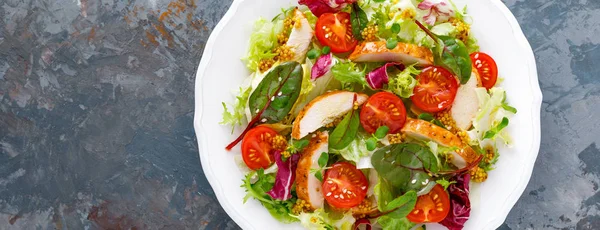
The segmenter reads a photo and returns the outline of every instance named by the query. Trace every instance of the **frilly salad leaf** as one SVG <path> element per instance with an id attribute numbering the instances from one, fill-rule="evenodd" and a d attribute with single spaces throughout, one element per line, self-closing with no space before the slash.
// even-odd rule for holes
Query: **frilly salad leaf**
<path id="1" fill-rule="evenodd" d="M 299 219 L 303 227 L 307 229 L 316 230 L 331 230 L 335 229 L 344 230 L 351 230 L 353 225 L 356 220 L 352 215 L 352 213 L 350 212 L 343 213 L 342 218 L 332 218 L 326 211 L 322 209 L 316 209 L 313 213 L 308 213 L 304 212 L 298 215 L 296 218 Z"/>
<path id="2" fill-rule="evenodd" d="M 391 91 L 397 95 L 403 98 L 408 98 L 413 95 L 413 90 L 415 86 L 416 86 L 418 82 L 414 77 L 421 73 L 421 70 L 416 69 L 413 65 L 408 66 L 398 74 L 394 77 L 390 78 L 389 82 L 386 88 Z"/>
<path id="3" fill-rule="evenodd" d="M 284 223 L 290 223 L 298 221 L 298 220 L 290 215 L 292 209 L 296 199 L 290 199 L 285 201 L 273 200 L 266 192 L 272 189 L 276 177 L 272 174 L 265 174 L 263 170 L 260 169 L 247 174 L 243 181 L 242 187 L 246 189 L 247 194 L 244 198 L 244 204 L 249 198 L 253 198 L 261 202 L 261 203 L 269 212 L 276 219 Z M 253 179 L 256 182 L 252 183 Z"/>
<path id="4" fill-rule="evenodd" d="M 468 132 L 473 145 L 483 145 L 488 142 L 484 139 L 491 139 L 491 145 L 495 146 L 496 140 L 502 140 L 503 144 L 510 145 L 511 143 L 511 139 L 505 128 L 509 123 L 509 119 L 516 112 L 515 108 L 509 106 L 506 102 L 505 95 L 505 91 L 501 88 L 494 87 L 489 90 L 489 94 L 484 88 L 479 88 L 475 89 L 478 98 L 480 110 L 476 115 L 473 121 L 473 129 Z"/>
<path id="5" fill-rule="evenodd" d="M 259 18 L 254 24 L 253 32 L 250 37 L 247 55 L 242 59 L 246 64 L 247 67 L 252 71 L 256 71 L 258 68 L 260 60 L 266 59 L 270 59 L 276 56 L 276 55 L 273 51 L 277 44 L 277 36 L 283 29 L 283 22 L 280 20 L 276 20 L 273 22 L 267 20 L 263 18 Z"/>
<path id="6" fill-rule="evenodd" d="M 325 13 L 334 13 L 339 11 L 347 5 L 356 2 L 356 0 L 299 0 L 298 3 L 304 5 L 306 5 L 314 15 L 318 17 Z"/>
<path id="7" fill-rule="evenodd" d="M 354 162 L 359 168 L 365 168 L 360 163 L 361 158 L 371 156 L 373 153 L 373 151 L 369 151 L 366 147 L 366 138 L 359 133 L 356 138 L 347 146 L 341 150 L 331 149 L 332 153 L 340 154 L 344 159 Z"/>
<path id="8" fill-rule="evenodd" d="M 249 107 L 253 117 L 259 115 L 262 123 L 275 123 L 281 120 L 290 112 L 300 93 L 302 84 L 303 72 L 302 66 L 296 62 L 287 62 L 281 64 L 270 71 L 260 83 L 251 95 L 249 99 Z"/>
<path id="9" fill-rule="evenodd" d="M 365 70 L 359 70 L 354 62 L 339 62 L 332 66 L 331 71 L 335 79 L 341 82 L 344 88 L 352 90 L 355 85 L 359 85 L 363 87 L 369 86 L 368 85 L 365 79 Z"/>
<path id="10" fill-rule="evenodd" d="M 450 180 L 456 182 L 448 186 L 448 191 L 450 196 L 451 210 L 452 210 L 440 224 L 444 225 L 450 230 L 459 230 L 463 229 L 465 222 L 469 219 L 471 208 L 471 204 L 469 198 L 469 188 L 470 174 L 466 173 L 467 174 L 460 175 Z"/>
<path id="11" fill-rule="evenodd" d="M 295 174 L 298 162 L 300 155 L 296 154 L 291 155 L 285 162 L 282 160 L 282 156 L 280 151 L 275 151 L 274 156 L 278 169 L 273 188 L 266 194 L 270 195 L 273 199 L 280 200 L 287 200 L 292 197 L 291 193 L 291 189 L 293 184 L 295 180 Z"/>
<path id="12" fill-rule="evenodd" d="M 240 87 L 239 90 L 239 94 L 236 98 L 235 103 L 232 107 L 230 112 L 226 104 L 222 102 L 223 107 L 222 120 L 219 124 L 226 125 L 231 125 L 233 133 L 233 128 L 237 125 L 241 125 L 245 117 L 245 111 L 247 102 L 249 97 L 252 90 L 251 87 L 244 88 Z"/>
<path id="13" fill-rule="evenodd" d="M 384 87 L 384 85 L 388 84 L 390 78 L 388 72 L 389 69 L 394 68 L 400 71 L 404 69 L 404 65 L 400 63 L 386 63 L 386 64 L 372 71 L 368 74 L 366 76 L 366 81 L 371 88 L 374 89 L 380 89 Z"/>

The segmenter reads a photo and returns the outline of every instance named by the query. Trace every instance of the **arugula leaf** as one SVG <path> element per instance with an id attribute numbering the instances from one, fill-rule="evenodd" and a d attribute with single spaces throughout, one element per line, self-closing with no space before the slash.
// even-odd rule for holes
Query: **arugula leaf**
<path id="1" fill-rule="evenodd" d="M 402 143 L 400 144 L 395 144 L 383 147 L 376 151 L 371 158 L 371 162 L 378 174 L 394 188 L 398 188 L 400 192 L 406 192 L 412 190 L 421 190 L 431 179 L 430 174 L 434 174 L 438 172 L 439 168 L 436 156 L 426 147 L 412 143 Z"/>
<path id="2" fill-rule="evenodd" d="M 496 135 L 498 133 L 503 129 L 508 126 L 509 123 L 509 119 L 507 117 L 503 117 L 500 123 L 499 122 L 496 126 L 489 130 L 484 133 L 483 139 L 493 139 Z"/>
<path id="3" fill-rule="evenodd" d="M 363 40 L 361 32 L 367 27 L 368 19 L 368 18 L 366 14 L 360 7 L 357 2 L 356 2 L 352 4 L 351 21 L 352 32 L 355 38 L 359 40 Z"/>
<path id="4" fill-rule="evenodd" d="M 285 118 L 292 108 L 300 94 L 303 75 L 303 67 L 297 62 L 287 62 L 279 65 L 269 72 L 259 84 L 255 90 L 251 95 L 249 99 L 249 107 L 253 117 L 260 115 L 261 121 L 263 123 L 275 123 Z"/>
<path id="5" fill-rule="evenodd" d="M 329 147 L 333 149 L 340 150 L 346 147 L 356 138 L 360 124 L 359 114 L 358 110 L 353 110 L 345 115 L 343 119 L 336 127 L 331 134 L 329 138 Z"/>
<path id="6" fill-rule="evenodd" d="M 436 44 L 434 51 L 434 63 L 447 69 L 459 78 L 461 84 L 465 84 L 469 79 L 471 75 L 472 65 L 468 50 L 463 42 L 456 38 L 448 36 L 438 36 L 433 33 L 417 20 L 415 22 L 427 35 L 433 39 Z"/>

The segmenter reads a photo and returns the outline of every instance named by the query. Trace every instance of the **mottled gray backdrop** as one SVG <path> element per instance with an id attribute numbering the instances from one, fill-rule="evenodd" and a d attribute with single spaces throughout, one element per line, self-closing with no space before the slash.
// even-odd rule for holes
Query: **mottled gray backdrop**
<path id="1" fill-rule="evenodd" d="M 230 0 L 0 0 L 0 229 L 129 229 L 237 229 L 217 203 L 200 167 L 192 121 L 193 115 L 194 75 L 207 39 L 212 29 L 229 7 Z M 540 82 L 544 95 L 542 110 L 542 146 L 530 184 L 501 229 L 600 229 L 599 200 L 600 152 L 596 144 L 600 139 L 600 75 L 600 0 L 506 0 L 505 2 L 517 17 L 536 54 Z"/>

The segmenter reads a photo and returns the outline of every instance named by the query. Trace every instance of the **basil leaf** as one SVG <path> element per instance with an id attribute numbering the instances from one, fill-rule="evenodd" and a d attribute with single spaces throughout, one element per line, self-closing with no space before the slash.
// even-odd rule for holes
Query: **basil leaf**
<path id="1" fill-rule="evenodd" d="M 506 127 L 508 126 L 509 122 L 508 118 L 507 117 L 503 117 L 503 118 L 499 124 L 494 127 L 490 130 L 486 131 L 483 137 L 483 139 L 491 139 L 495 137 L 497 133 L 498 133 Z"/>
<path id="2" fill-rule="evenodd" d="M 448 36 L 438 36 L 441 43 L 443 43 L 438 45 L 443 48 L 442 52 L 434 55 L 434 60 L 435 64 L 439 65 L 449 70 L 455 74 L 459 79 L 461 84 L 465 84 L 469 79 L 471 75 L 472 65 L 470 57 L 467 49 L 463 42 L 458 39 Z"/>
<path id="3" fill-rule="evenodd" d="M 368 19 L 366 14 L 359 6 L 356 2 L 352 4 L 351 21 L 352 32 L 355 38 L 359 40 L 363 40 L 361 32 L 367 27 Z"/>
<path id="4" fill-rule="evenodd" d="M 303 74 L 302 66 L 297 62 L 287 62 L 279 65 L 269 72 L 259 84 L 255 90 L 251 95 L 249 99 L 249 107 L 253 117 L 262 111 L 260 115 L 260 122 L 265 123 L 275 123 L 280 121 L 285 118 L 292 108 L 298 97 L 300 92 Z"/>
<path id="5" fill-rule="evenodd" d="M 331 134 L 329 138 L 329 147 L 333 149 L 339 150 L 343 149 L 349 145 L 350 145 L 352 141 L 356 138 L 360 124 L 359 114 L 357 110 L 353 110 L 345 115 L 343 119 L 336 127 Z"/>
<path id="6" fill-rule="evenodd" d="M 389 127 L 384 125 L 385 126 L 380 126 L 376 131 L 374 134 L 375 137 L 379 139 L 383 139 L 387 134 L 389 131 Z"/>
<path id="7" fill-rule="evenodd" d="M 321 169 L 322 168 L 326 167 L 327 164 L 329 159 L 329 154 L 326 152 L 322 152 L 319 158 L 318 159 L 318 165 Z"/>
<path id="8" fill-rule="evenodd" d="M 437 173 L 439 169 L 438 163 L 434 154 L 426 147 L 412 143 L 403 143 L 399 144 L 395 144 L 383 147 L 374 153 L 371 159 L 371 162 L 375 169 L 382 178 L 389 182 L 392 187 L 399 189 L 400 192 L 406 192 L 412 190 L 419 190 L 429 183 L 431 179 L 430 173 Z"/>

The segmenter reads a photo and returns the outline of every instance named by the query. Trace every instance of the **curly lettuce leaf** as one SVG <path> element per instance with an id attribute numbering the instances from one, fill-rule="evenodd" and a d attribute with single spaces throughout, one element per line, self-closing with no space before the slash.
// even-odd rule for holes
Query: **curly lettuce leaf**
<path id="1" fill-rule="evenodd" d="M 246 64 L 246 65 L 252 72 L 258 69 L 260 61 L 264 59 L 271 59 L 276 55 L 273 51 L 277 44 L 277 36 L 283 29 L 283 24 L 282 20 L 276 20 L 273 22 L 267 20 L 263 18 L 259 18 L 254 24 L 253 32 L 250 37 L 247 55 L 242 59 Z"/>
<path id="2" fill-rule="evenodd" d="M 235 103 L 231 106 L 231 110 L 230 112 L 225 102 L 222 102 L 223 107 L 222 120 L 219 124 L 226 125 L 230 125 L 232 128 L 232 132 L 236 125 L 241 125 L 244 120 L 245 116 L 245 111 L 249 96 L 252 90 L 251 87 L 244 88 L 240 87 L 239 90 L 239 94 L 236 98 Z"/>
<path id="3" fill-rule="evenodd" d="M 369 87 L 365 79 L 365 70 L 359 70 L 354 62 L 338 62 L 330 69 L 335 79 L 341 82 L 344 88 L 352 90 L 354 89 L 354 85 L 358 85 L 364 87 L 362 88 Z"/>
<path id="4" fill-rule="evenodd" d="M 273 188 L 275 181 L 275 174 L 266 174 L 263 169 L 260 169 L 252 172 L 246 175 L 241 186 L 246 189 L 247 195 L 243 198 L 244 204 L 248 199 L 253 198 L 261 202 L 261 203 L 269 212 L 272 216 L 281 222 L 286 223 L 290 223 L 299 221 L 291 215 L 291 211 L 296 201 L 296 198 L 289 199 L 285 201 L 274 200 L 266 193 Z M 251 182 L 255 179 L 254 183 Z"/>
<path id="5" fill-rule="evenodd" d="M 421 70 L 416 69 L 413 65 L 408 66 L 401 72 L 394 77 L 390 79 L 386 89 L 389 90 L 401 97 L 408 98 L 413 95 L 413 89 L 418 83 L 414 77 L 421 73 Z"/>

